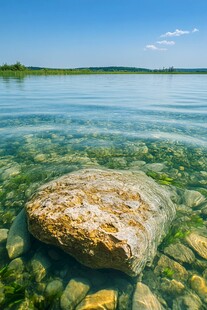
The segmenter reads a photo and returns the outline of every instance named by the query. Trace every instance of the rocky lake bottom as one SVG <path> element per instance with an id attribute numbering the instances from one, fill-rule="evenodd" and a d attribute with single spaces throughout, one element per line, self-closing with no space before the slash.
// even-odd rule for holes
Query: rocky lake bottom
<path id="1" fill-rule="evenodd" d="M 204 99 L 207 93 L 202 77 L 173 77 L 174 81 L 169 81 L 167 76 L 160 82 L 159 77 L 132 77 L 111 77 L 98 78 L 86 77 L 45 78 L 41 77 L 29 78 L 25 81 L 7 80 L 0 84 L 1 123 L 0 136 L 1 143 L 0 154 L 0 309 L 94 309 L 129 310 L 142 309 L 203 310 L 207 308 L 207 173 L 206 104 Z M 131 277 L 113 269 L 91 269 L 79 263 L 71 256 L 53 246 L 44 244 L 31 236 L 26 251 L 16 257 L 8 256 L 8 233 L 15 219 L 32 195 L 40 186 L 65 174 L 87 168 L 108 169 L 126 171 L 142 171 L 162 187 L 172 191 L 172 199 L 176 207 L 176 215 L 167 234 L 159 246 L 155 257 L 151 265 L 147 265 L 137 277 Z M 163 105 L 158 111 L 150 103 L 160 98 Z M 145 102 L 137 109 L 131 102 Z M 115 107 L 109 104 L 109 97 L 116 103 Z M 151 90 L 150 98 L 143 95 Z M 191 95 L 188 90 L 194 86 L 194 91 Z M 104 99 L 108 105 L 103 105 Z M 182 90 L 180 84 L 184 85 Z"/>

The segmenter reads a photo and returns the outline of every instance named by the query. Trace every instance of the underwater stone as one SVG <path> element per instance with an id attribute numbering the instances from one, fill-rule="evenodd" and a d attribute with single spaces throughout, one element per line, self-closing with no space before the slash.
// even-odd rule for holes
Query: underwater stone
<path id="1" fill-rule="evenodd" d="M 160 186 L 152 179 L 148 177 L 142 172 L 133 172 L 110 170 L 87 169 L 66 175 L 42 187 L 38 191 L 26 205 L 29 229 L 34 236 L 43 242 L 57 246 L 73 256 L 81 263 L 92 268 L 112 268 L 120 270 L 131 276 L 137 276 L 147 263 L 152 262 L 158 246 L 167 232 L 175 214 L 175 207 L 170 198 L 170 192 L 164 187 Z"/>
<path id="2" fill-rule="evenodd" d="M 8 234 L 7 242 L 6 246 L 8 253 L 9 259 L 13 259 L 27 252 L 30 248 L 30 235 L 28 229 L 26 218 L 25 209 L 23 209 L 16 217 L 12 224 Z"/>
<path id="3" fill-rule="evenodd" d="M 197 232 L 193 232 L 188 236 L 186 238 L 187 243 L 191 246 L 191 248 L 194 250 L 202 257 L 207 260 L 207 238 L 196 233 Z"/>
<path id="4" fill-rule="evenodd" d="M 45 291 L 45 295 L 48 297 L 53 297 L 60 294 L 63 290 L 63 283 L 60 279 L 56 279 L 52 281 L 48 283 L 48 284 Z"/>
<path id="5" fill-rule="evenodd" d="M 4 302 L 5 297 L 4 292 L 4 285 L 0 280 L 0 304 Z"/>
<path id="6" fill-rule="evenodd" d="M 180 282 L 174 279 L 170 280 L 166 278 L 163 278 L 161 283 L 160 287 L 162 291 L 175 296 L 182 294 L 185 288 L 185 286 Z"/>
<path id="7" fill-rule="evenodd" d="M 49 259 L 49 258 L 43 250 L 38 250 L 40 251 L 37 251 L 31 260 L 31 263 L 32 271 L 35 277 L 36 282 L 40 282 L 46 275 L 48 270 L 51 266 L 51 262 Z"/>
<path id="8" fill-rule="evenodd" d="M 87 295 L 82 301 L 76 308 L 76 310 L 91 310 L 100 309 L 115 310 L 117 306 L 118 291 L 117 290 L 107 289 L 103 289 L 93 294 Z"/>
<path id="9" fill-rule="evenodd" d="M 132 306 L 132 310 L 164 310 L 164 309 L 160 303 L 157 298 L 151 291 L 148 286 L 140 282 L 138 282 L 136 286 L 135 291 L 133 297 Z"/>
<path id="10" fill-rule="evenodd" d="M 190 310 L 198 310 L 205 309 L 202 307 L 202 303 L 200 299 L 196 294 L 190 293 L 183 296 L 179 297 L 173 301 L 173 305 L 172 310 L 185 310 L 183 309 Z"/>
<path id="11" fill-rule="evenodd" d="M 207 302 L 207 285 L 205 279 L 197 275 L 193 275 L 191 279 L 190 280 L 191 287 L 199 296 L 206 304 Z"/>
<path id="12" fill-rule="evenodd" d="M 156 172 L 160 172 L 166 167 L 165 164 L 161 163 L 153 163 L 151 164 L 146 164 L 144 167 L 144 171 L 146 171 L 150 170 Z"/>
<path id="13" fill-rule="evenodd" d="M 187 280 L 188 274 L 187 270 L 181 265 L 177 262 L 169 258 L 168 256 L 162 255 L 160 258 L 154 271 L 156 275 L 160 275 L 160 276 L 174 279 L 179 281 L 183 281 Z"/>
<path id="14" fill-rule="evenodd" d="M 189 207 L 193 208 L 196 207 L 201 204 L 205 202 L 206 200 L 206 199 L 200 192 L 191 190 L 185 190 L 184 195 L 185 204 Z"/>
<path id="15" fill-rule="evenodd" d="M 83 278 L 73 278 L 75 279 L 71 279 L 67 285 L 60 299 L 60 305 L 62 310 L 73 310 L 84 298 L 90 289 L 91 285 L 89 281 Z"/>
<path id="16" fill-rule="evenodd" d="M 8 266 L 8 270 L 11 271 L 11 270 L 16 272 L 18 273 L 22 273 L 24 271 L 24 267 L 25 268 L 23 259 L 21 257 L 17 257 L 19 258 L 16 258 L 10 262 Z"/>
<path id="17" fill-rule="evenodd" d="M 0 244 L 6 242 L 8 235 L 9 230 L 7 229 L 0 229 Z"/>
<path id="18" fill-rule="evenodd" d="M 180 243 L 174 243 L 176 244 L 171 244 L 171 245 L 164 249 L 164 253 L 170 256 L 176 260 L 177 261 L 183 263 L 188 263 L 190 264 L 194 262 L 195 260 L 195 256 L 191 249 L 190 249 L 184 245 Z"/>

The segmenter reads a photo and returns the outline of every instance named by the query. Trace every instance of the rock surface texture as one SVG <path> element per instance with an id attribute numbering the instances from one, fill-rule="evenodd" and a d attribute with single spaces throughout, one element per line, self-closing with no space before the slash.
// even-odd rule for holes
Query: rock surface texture
<path id="1" fill-rule="evenodd" d="M 152 262 L 156 252 L 157 247 L 165 235 L 175 215 L 175 207 L 170 198 L 170 194 L 167 189 L 156 184 L 154 180 L 148 177 L 142 172 L 123 172 L 112 170 L 85 169 L 77 172 L 68 174 L 45 185 L 36 192 L 26 206 L 29 230 L 34 236 L 43 242 L 57 246 L 73 256 L 81 263 L 92 268 L 113 268 L 124 272 L 131 276 L 137 276 L 146 264 Z"/>

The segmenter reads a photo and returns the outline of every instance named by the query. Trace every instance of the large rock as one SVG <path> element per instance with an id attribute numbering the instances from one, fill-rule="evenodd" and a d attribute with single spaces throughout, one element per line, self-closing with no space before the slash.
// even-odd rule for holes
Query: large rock
<path id="1" fill-rule="evenodd" d="M 175 214 L 175 207 L 170 198 L 170 194 L 166 188 L 160 186 L 142 172 L 124 172 L 109 170 L 86 169 L 66 175 L 40 188 L 28 203 L 26 207 L 28 219 L 29 231 L 37 238 L 46 243 L 56 245 L 73 256 L 84 265 L 94 268 L 112 268 L 120 270 L 132 276 L 136 276 L 143 268 L 147 262 L 151 262 L 155 256 L 157 247 L 165 235 Z"/>

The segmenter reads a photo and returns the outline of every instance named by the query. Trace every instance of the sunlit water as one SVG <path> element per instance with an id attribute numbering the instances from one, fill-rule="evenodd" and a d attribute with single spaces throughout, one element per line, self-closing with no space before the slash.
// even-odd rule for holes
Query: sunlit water
<path id="1" fill-rule="evenodd" d="M 189 209 L 184 198 L 185 189 L 201 192 L 203 197 L 207 197 L 207 75 L 84 75 L 82 76 L 46 76 L 18 78 L 0 78 L 0 224 L 0 228 L 10 228 L 12 221 L 36 188 L 52 179 L 69 172 L 85 167 L 93 166 L 117 169 L 143 170 L 160 184 L 173 187 L 179 195 L 177 218 L 168 236 L 161 245 L 155 263 L 164 251 L 165 247 L 181 238 L 184 244 L 185 234 L 194 229 L 200 229 L 205 236 L 207 208 L 206 202 Z M 97 279 L 93 283 L 93 291 L 109 287 L 115 287 L 119 290 L 118 309 L 130 309 L 135 280 L 113 271 L 101 271 L 97 273 L 79 265 L 76 261 L 62 254 L 60 263 L 55 262 L 52 269 L 42 281 L 42 291 L 39 283 L 34 283 L 29 266 L 32 256 L 40 248 L 47 252 L 48 248 L 35 240 L 31 250 L 25 257 L 25 271 L 20 275 L 0 276 L 3 284 L 12 285 L 15 281 L 24 288 L 20 296 L 14 294 L 12 301 L 19 298 L 20 302 L 13 307 L 18 309 L 23 299 L 29 300 L 31 309 L 35 305 L 37 309 L 59 309 L 59 299 L 51 301 L 45 297 L 44 290 L 49 281 L 57 277 L 62 278 L 65 285 L 73 277 L 80 276 Z M 155 270 L 157 265 L 145 269 L 142 279 L 161 300 L 166 309 L 184 309 L 184 298 L 196 299 L 199 294 L 193 290 L 189 283 L 190 276 L 196 274 L 207 279 L 207 261 L 195 253 L 197 263 L 193 265 L 183 264 L 190 274 L 187 281 L 180 279 L 186 289 L 180 293 L 174 293 L 162 287 L 174 279 L 173 272 L 166 269 L 157 277 Z M 10 263 L 3 243 L 0 247 L 0 268 Z M 205 297 L 198 296 L 201 307 L 206 307 Z M 9 296 L 2 304 L 5 308 L 12 302 Z M 172 302 L 177 298 L 177 304 Z M 180 301 L 181 307 L 176 306 Z M 105 276 L 105 282 L 101 282 Z"/>

